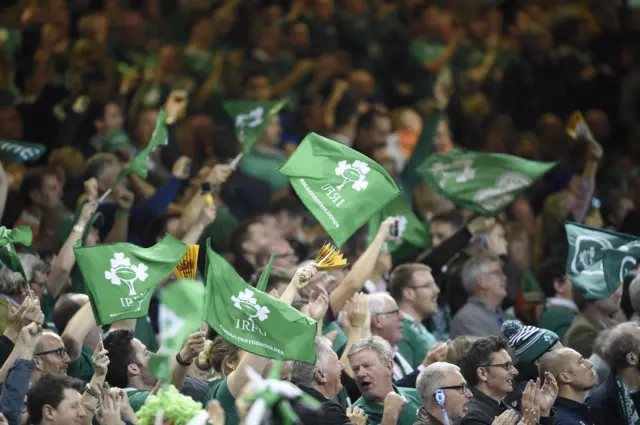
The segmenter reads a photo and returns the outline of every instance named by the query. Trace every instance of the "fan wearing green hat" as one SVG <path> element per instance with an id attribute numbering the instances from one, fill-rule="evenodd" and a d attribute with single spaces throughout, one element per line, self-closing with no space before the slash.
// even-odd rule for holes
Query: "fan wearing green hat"
<path id="1" fill-rule="evenodd" d="M 517 358 L 516 366 L 519 372 L 514 383 L 514 390 L 506 396 L 505 403 L 514 408 L 519 409 L 523 392 L 527 384 L 530 379 L 536 380 L 539 376 L 538 365 L 540 358 L 546 353 L 562 347 L 562 344 L 557 334 L 547 329 L 526 325 L 517 320 L 509 320 L 504 322 L 501 329 L 503 334 L 507 339 Z"/>

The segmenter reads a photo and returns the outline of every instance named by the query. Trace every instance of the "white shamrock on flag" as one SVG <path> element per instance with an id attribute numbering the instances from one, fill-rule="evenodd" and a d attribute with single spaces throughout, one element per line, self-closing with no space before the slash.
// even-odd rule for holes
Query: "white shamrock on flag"
<path id="1" fill-rule="evenodd" d="M 270 311 L 267 307 L 258 305 L 256 300 L 252 291 L 248 288 L 239 293 L 238 296 L 232 296 L 232 301 L 234 302 L 234 306 L 247 314 L 252 322 L 254 318 L 258 318 L 258 320 L 263 321 L 267 319 Z"/>
<path id="2" fill-rule="evenodd" d="M 344 178 L 343 183 L 336 188 L 340 191 L 348 182 L 352 182 L 352 188 L 358 192 L 367 188 L 369 186 L 365 176 L 370 172 L 370 167 L 364 162 L 356 160 L 350 165 L 347 160 L 343 160 L 338 163 L 338 167 L 334 170 L 336 174 Z"/>
<path id="3" fill-rule="evenodd" d="M 264 119 L 264 107 L 259 107 L 252 110 L 246 114 L 240 114 L 236 117 L 235 124 L 238 127 L 242 127 L 247 126 L 252 128 L 256 127 L 262 123 Z"/>
<path id="4" fill-rule="evenodd" d="M 161 337 L 165 341 L 170 338 L 176 336 L 184 326 L 186 321 L 175 314 L 172 310 L 168 308 L 164 305 L 160 305 L 158 313 Z M 163 343 L 162 346 L 166 346 Z"/>
<path id="5" fill-rule="evenodd" d="M 113 258 L 110 260 L 111 264 L 111 269 L 105 272 L 105 278 L 111 281 L 112 284 L 119 286 L 124 282 L 129 288 L 129 296 L 135 296 L 136 292 L 133 284 L 138 280 L 144 282 L 148 277 L 148 267 L 142 263 L 135 265 L 131 264 L 130 258 L 124 256 L 124 253 L 115 253 Z"/>

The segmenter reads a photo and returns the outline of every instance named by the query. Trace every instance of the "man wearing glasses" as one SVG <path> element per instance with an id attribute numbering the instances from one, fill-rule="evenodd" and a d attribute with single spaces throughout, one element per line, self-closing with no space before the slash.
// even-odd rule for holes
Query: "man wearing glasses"
<path id="1" fill-rule="evenodd" d="M 458 366 L 449 363 L 437 362 L 428 366 L 423 370 L 418 378 L 416 388 L 422 400 L 422 405 L 419 410 L 414 425 L 449 425 L 463 418 L 467 412 L 467 405 L 473 396 L 464 379 Z"/>
<path id="2" fill-rule="evenodd" d="M 39 338 L 35 348 L 34 357 L 35 366 L 31 378 L 31 386 L 40 380 L 41 377 L 47 374 L 56 373 L 66 374 L 70 359 L 67 353 L 62 339 L 56 333 L 49 331 L 44 331 Z"/>
<path id="3" fill-rule="evenodd" d="M 434 316 L 438 311 L 438 296 L 440 291 L 432 275 L 430 267 L 417 263 L 409 263 L 398 266 L 392 273 L 389 280 L 389 292 L 399 305 L 402 318 L 402 339 L 398 344 L 398 351 L 409 363 L 414 368 L 418 368 L 423 362 L 428 352 L 437 342 L 435 338 L 422 323 L 424 319 Z"/>
<path id="4" fill-rule="evenodd" d="M 505 339 L 494 336 L 478 339 L 473 343 L 464 356 L 462 364 L 462 373 L 467 382 L 471 387 L 473 398 L 468 405 L 468 414 L 461 420 L 461 425 L 491 425 L 497 417 L 506 412 L 511 413 L 511 422 L 507 421 L 504 425 L 515 425 L 516 421 L 521 415 L 507 406 L 503 400 L 506 395 L 513 391 L 514 378 L 518 373 L 507 350 L 509 346 Z M 522 396 L 522 411 L 525 415 L 519 423 L 528 425 L 533 424 L 550 425 L 556 423 L 555 412 L 552 408 L 556 398 L 558 389 L 555 379 L 550 375 L 546 373 L 544 385 L 541 385 L 539 378 L 535 383 L 530 381 Z"/>
<path id="5" fill-rule="evenodd" d="M 395 300 L 388 293 L 377 293 L 369 295 L 369 310 L 371 314 L 371 334 L 382 338 L 391 345 L 393 352 L 393 380 L 398 381 L 414 373 L 414 369 L 408 361 L 397 348 L 403 337 L 403 328 L 401 312 Z M 417 376 L 417 372 L 413 375 Z"/>

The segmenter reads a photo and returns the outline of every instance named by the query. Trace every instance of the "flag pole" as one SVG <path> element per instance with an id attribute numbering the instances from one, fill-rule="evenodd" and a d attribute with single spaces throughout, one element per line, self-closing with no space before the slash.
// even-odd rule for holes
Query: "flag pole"
<path id="1" fill-rule="evenodd" d="M 97 201 L 98 203 L 99 204 L 105 200 L 110 194 L 112 192 L 112 188 L 108 188 L 103 195 L 99 197 Z"/>
<path id="2" fill-rule="evenodd" d="M 230 165 L 232 169 L 235 169 L 242 158 L 243 157 L 243 153 L 241 152 L 231 161 Z"/>

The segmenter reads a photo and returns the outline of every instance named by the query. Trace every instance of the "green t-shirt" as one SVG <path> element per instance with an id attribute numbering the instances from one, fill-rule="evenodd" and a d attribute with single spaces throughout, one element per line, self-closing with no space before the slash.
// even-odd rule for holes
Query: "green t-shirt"
<path id="1" fill-rule="evenodd" d="M 243 172 L 260 180 L 268 184 L 272 192 L 277 192 L 287 187 L 289 184 L 288 177 L 279 171 L 279 167 L 283 165 L 286 161 L 283 153 L 277 150 L 272 150 L 268 152 L 254 148 L 252 151 L 244 155 L 240 163 L 240 167 Z"/>
<path id="2" fill-rule="evenodd" d="M 227 385 L 227 377 L 223 379 L 210 382 L 209 390 L 203 402 L 203 405 L 206 410 L 209 401 L 214 400 L 218 400 L 225 413 L 227 425 L 240 425 L 240 419 L 235 407 L 235 397 L 231 394 Z"/>
<path id="3" fill-rule="evenodd" d="M 430 333 L 423 324 L 414 322 L 411 318 L 404 317 L 402 321 L 403 333 L 403 338 L 398 344 L 398 349 L 400 353 L 415 370 L 422 363 L 428 352 L 437 342 L 436 338 Z"/>
<path id="4" fill-rule="evenodd" d="M 126 390 L 129 402 L 133 411 L 137 413 L 144 404 L 145 404 L 146 400 L 150 393 L 150 390 Z"/>
<path id="5" fill-rule="evenodd" d="M 67 375 L 81 380 L 86 383 L 89 383 L 91 380 L 95 371 L 92 361 L 93 350 L 88 347 L 83 345 L 81 350 L 80 357 L 76 360 L 68 364 Z"/>
<path id="6" fill-rule="evenodd" d="M 336 353 L 341 349 L 347 344 L 348 338 L 342 327 L 335 322 L 329 322 L 325 315 L 323 319 L 323 327 L 322 331 L 324 335 L 336 330 L 338 331 L 337 335 L 333 343 L 333 349 Z"/>
<path id="7" fill-rule="evenodd" d="M 421 405 L 421 400 L 417 390 L 410 388 L 399 388 L 394 385 L 393 387 L 394 391 L 405 398 L 407 402 L 398 419 L 397 425 L 412 425 L 417 415 L 418 410 Z M 362 408 L 368 416 L 367 421 L 367 425 L 377 425 L 381 423 L 384 410 L 384 405 L 381 403 L 369 402 L 364 397 L 360 397 L 353 405 Z"/>

